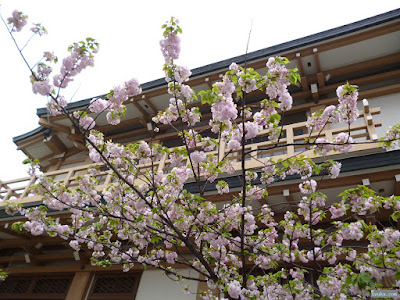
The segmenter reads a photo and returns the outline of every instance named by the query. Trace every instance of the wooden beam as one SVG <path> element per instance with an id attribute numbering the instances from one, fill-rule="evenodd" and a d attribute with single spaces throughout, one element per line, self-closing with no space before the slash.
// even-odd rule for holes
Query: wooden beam
<path id="1" fill-rule="evenodd" d="M 21 234 L 10 228 L 13 222 L 13 221 L 8 222 L 10 223 L 6 222 L 0 225 L 0 232 L 2 232 L 15 237 L 22 240 L 22 241 L 26 241 L 30 239 L 31 236 L 30 236 L 26 234 Z M 1 245 L 1 240 L 0 243 Z"/>
<path id="2" fill-rule="evenodd" d="M 351 83 L 358 86 L 363 86 L 377 83 L 398 78 L 400 78 L 400 69 L 396 70 L 377 74 L 369 76 L 358 78 L 353 79 L 352 78 Z M 333 92 L 337 89 L 337 87 L 346 83 L 346 81 L 342 81 L 334 84 L 329 85 L 319 88 L 320 95 L 324 95 Z"/>
<path id="3" fill-rule="evenodd" d="M 123 121 L 122 121 L 117 125 L 112 125 L 108 124 L 96 127 L 96 131 L 97 130 L 104 133 L 108 132 L 106 131 L 114 130 L 112 131 L 128 127 L 140 123 L 142 117 L 138 117 L 131 119 Z"/>
<path id="4" fill-rule="evenodd" d="M 51 153 L 49 154 L 39 158 L 39 160 L 41 163 L 49 159 L 52 159 L 55 155 L 56 157 L 55 153 Z"/>
<path id="5" fill-rule="evenodd" d="M 318 74 L 317 72 L 317 77 L 319 89 L 320 88 L 325 86 L 325 77 L 320 71 Z"/>
<path id="6" fill-rule="evenodd" d="M 88 150 L 84 144 L 80 142 L 76 141 L 74 141 L 74 146 L 78 149 L 82 151 L 86 151 Z"/>
<path id="7" fill-rule="evenodd" d="M 59 245 L 63 243 L 67 243 L 68 242 L 58 237 L 53 237 L 55 238 L 43 236 L 35 237 L 30 239 L 25 237 L 26 236 L 21 236 L 17 239 L 6 239 L 0 240 L 0 247 L 1 249 L 12 248 L 19 248 L 23 249 L 25 247 L 29 248 L 36 247 L 38 244 L 42 244 L 44 246 Z"/>
<path id="8" fill-rule="evenodd" d="M 329 74 L 332 78 L 346 74 L 354 73 L 355 72 L 364 70 L 379 67 L 386 65 L 392 65 L 400 62 L 400 52 L 398 53 L 392 54 L 385 56 L 357 63 L 352 64 L 322 72 L 325 76 Z"/>
<path id="9" fill-rule="evenodd" d="M 47 254 L 29 255 L 29 258 L 31 262 L 35 261 L 35 262 L 40 263 L 52 261 L 75 261 L 75 258 L 73 254 L 74 250 L 69 252 Z M 26 262 L 25 256 L 14 255 L 12 256 L 0 256 L 0 263 L 15 262 L 21 263 L 22 262 Z M 83 251 L 79 253 L 80 257 L 87 259 L 90 255 L 89 253 Z"/>
<path id="10" fill-rule="evenodd" d="M 64 159 L 64 157 L 60 158 L 57 158 L 50 160 L 50 165 L 48 169 L 47 168 L 47 172 L 55 171 L 59 169 Z"/>
<path id="11" fill-rule="evenodd" d="M 59 132 L 64 132 L 62 133 L 70 134 L 71 132 L 71 128 L 67 126 L 59 124 L 56 123 L 45 118 L 40 118 L 39 121 L 39 125 L 40 125 L 47 128 L 54 129 Z"/>
<path id="12" fill-rule="evenodd" d="M 319 48 L 313 48 L 313 54 L 315 61 L 316 65 L 317 73 L 320 73 L 321 71 L 321 67 L 319 58 L 318 49 Z"/>
<path id="13" fill-rule="evenodd" d="M 0 190 L 2 188 L 9 189 L 11 188 L 7 185 L 8 184 L 0 180 Z"/>
<path id="14" fill-rule="evenodd" d="M 309 87 L 308 83 L 307 78 L 308 77 L 305 76 L 301 77 L 301 86 L 303 91 L 305 91 L 309 92 Z"/>
<path id="15" fill-rule="evenodd" d="M 211 82 L 209 77 L 208 76 L 204 78 L 204 80 L 210 90 L 212 89 L 212 82 Z"/>
<path id="16" fill-rule="evenodd" d="M 141 112 L 144 117 L 148 117 L 149 115 L 141 106 L 136 100 L 132 99 L 131 98 L 131 103 L 133 103 L 137 109 Z"/>
<path id="17" fill-rule="evenodd" d="M 35 274 L 40 273 L 44 274 L 49 273 L 64 273 L 87 272 L 104 272 L 123 271 L 123 265 L 113 265 L 107 268 L 97 266 L 93 266 L 89 264 L 86 265 L 74 264 L 72 265 L 63 265 L 61 268 L 59 265 L 55 266 L 42 266 L 26 268 L 27 267 L 11 267 L 7 268 L 8 275 L 15 274 Z M 129 272 L 136 272 L 144 270 L 142 264 L 135 264 Z M 171 265 L 175 269 L 181 269 L 186 268 L 181 265 Z M 157 270 L 153 267 L 147 266 L 147 270 Z"/>
<path id="18" fill-rule="evenodd" d="M 67 148 L 58 137 L 58 136 L 53 134 L 48 137 L 45 138 L 43 142 L 51 151 L 57 154 L 61 154 L 66 152 L 67 150 Z"/>
<path id="19" fill-rule="evenodd" d="M 24 251 L 27 252 L 24 256 L 25 257 L 25 261 L 26 263 L 31 265 L 32 266 L 39 266 L 43 264 L 38 260 L 36 259 L 35 254 L 35 253 L 38 254 L 41 252 L 37 250 L 39 249 L 33 248 L 23 248 Z"/>
<path id="20" fill-rule="evenodd" d="M 108 135 L 106 136 L 106 140 L 114 140 L 123 139 L 129 137 L 133 137 L 133 140 L 130 142 L 134 142 L 135 141 L 134 138 L 135 136 L 139 136 L 143 134 L 148 133 L 148 131 L 147 127 L 145 128 L 143 128 L 129 131 L 125 132 Z"/>
<path id="21" fill-rule="evenodd" d="M 158 112 L 158 110 L 152 102 L 146 97 L 143 98 L 142 96 L 142 100 L 145 101 L 146 104 L 152 109 L 154 114 L 157 114 Z"/>
<path id="22" fill-rule="evenodd" d="M 74 134 L 70 133 L 72 134 L 67 135 L 67 139 L 72 140 L 70 141 L 75 141 L 82 142 L 83 138 L 80 134 L 72 133 Z"/>
<path id="23" fill-rule="evenodd" d="M 70 149 L 69 147 L 65 155 L 64 154 L 64 158 L 67 158 L 72 156 L 80 152 L 81 152 L 81 151 L 74 147 L 71 147 Z"/>
<path id="24" fill-rule="evenodd" d="M 301 53 L 299 52 L 297 53 L 296 54 L 296 58 L 299 72 L 300 76 L 304 76 L 305 75 L 303 66 L 301 57 Z"/>

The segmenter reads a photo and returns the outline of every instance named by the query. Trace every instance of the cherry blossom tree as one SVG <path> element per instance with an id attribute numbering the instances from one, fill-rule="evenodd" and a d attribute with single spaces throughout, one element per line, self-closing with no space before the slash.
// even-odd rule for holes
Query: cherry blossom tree
<path id="1" fill-rule="evenodd" d="M 10 201 L 7 205 L 7 213 L 24 215 L 29 221 L 13 223 L 14 230 L 39 235 L 58 236 L 69 241 L 69 245 L 77 251 L 90 251 L 92 264 L 105 267 L 121 263 L 125 272 L 137 264 L 162 270 L 172 279 L 185 284 L 186 292 L 195 292 L 189 285 L 191 280 L 206 282 L 209 289 L 201 292 L 203 299 L 343 299 L 368 297 L 371 289 L 382 287 L 384 278 L 389 279 L 393 287 L 400 286 L 400 231 L 393 227 L 380 227 L 366 222 L 362 217 L 374 214 L 381 210 L 388 210 L 395 222 L 400 216 L 400 197 L 381 197 L 364 185 L 344 191 L 338 204 L 327 205 L 327 196 L 319 191 L 320 179 L 339 177 L 341 163 L 331 160 L 318 163 L 300 153 L 283 160 L 266 159 L 260 169 L 251 170 L 246 167 L 246 158 L 257 158 L 257 152 L 289 146 L 283 142 L 283 119 L 292 106 L 292 98 L 288 90 L 289 84 L 296 84 L 300 78 L 296 71 L 285 68 L 289 61 L 283 57 L 271 57 L 266 64 L 267 74 L 259 74 L 251 68 L 233 63 L 220 81 L 213 84 L 212 89 L 198 93 L 185 83 L 191 75 L 190 70 L 176 63 L 179 57 L 181 28 L 177 19 L 172 18 L 162 26 L 164 33 L 160 45 L 165 61 L 163 68 L 170 96 L 169 107 L 153 118 L 155 136 L 159 126 L 170 125 L 180 134 L 183 146 L 170 149 L 152 141 L 123 145 L 105 139 L 101 132 L 94 130 L 97 116 L 104 113 L 109 124 L 118 125 L 125 111 L 125 102 L 142 91 L 138 80 L 132 79 L 113 89 L 105 99 L 93 99 L 85 110 L 69 112 L 62 94 L 74 77 L 89 66 L 93 66 L 99 43 L 90 38 L 68 47 L 70 55 L 62 60 L 60 71 L 54 75 L 52 66 L 58 59 L 52 52 L 45 51 L 42 59 L 33 68 L 23 57 L 30 71 L 33 92 L 47 97 L 49 115 L 63 114 L 86 141 L 89 154 L 94 163 L 87 174 L 77 178 L 77 188 L 70 188 L 39 173 L 37 161 L 31 162 L 31 175 L 38 178 L 34 193 L 43 196 L 43 204 L 33 208 L 25 208 Z M 332 151 L 347 153 L 357 142 L 350 136 L 350 128 L 359 115 L 356 106 L 358 95 L 357 87 L 347 84 L 337 88 L 338 103 L 312 114 L 307 123 L 310 135 L 301 145 L 323 156 Z M 273 207 L 266 204 L 256 209 L 254 203 L 268 196 L 268 187 L 278 181 L 284 181 L 291 174 L 303 179 L 298 188 L 304 197 L 281 216 L 275 215 Z M 199 98 L 209 106 L 212 114 L 209 124 L 214 138 L 195 131 L 196 124 L 202 119 L 198 107 L 189 105 Z M 21 50 L 13 35 L 22 30 L 28 19 L 22 12 L 14 11 L 11 18 L 3 20 L 19 51 Z M 103 165 L 113 172 L 114 182 L 102 191 L 96 190 L 98 173 Z M 322 130 L 332 122 L 348 125 L 349 131 L 341 133 L 331 140 L 321 137 Z M 399 146 L 400 124 L 392 127 L 380 141 L 384 148 Z M 266 131 L 272 146 L 254 151 L 244 147 L 262 131 Z M 257 90 L 264 91 L 265 98 L 256 109 L 247 103 L 248 94 Z M 175 166 L 169 174 L 158 169 L 155 162 L 166 154 Z M 70 222 L 63 223 L 47 214 L 47 209 L 71 212 Z M 227 178 L 234 175 L 240 179 L 241 189 L 237 196 L 231 196 Z M 226 198 L 222 206 L 215 203 L 204 194 L 209 186 Z M 228 156 L 235 152 L 240 154 L 241 169 L 237 171 Z M 39 36 L 47 31 L 37 23 L 31 30 Z M 197 188 L 190 193 L 185 187 L 189 182 Z M 222 142 L 230 150 L 221 154 Z M 191 273 L 180 274 L 181 268 L 190 269 Z M 145 172 L 139 167 L 144 164 L 151 165 Z"/>

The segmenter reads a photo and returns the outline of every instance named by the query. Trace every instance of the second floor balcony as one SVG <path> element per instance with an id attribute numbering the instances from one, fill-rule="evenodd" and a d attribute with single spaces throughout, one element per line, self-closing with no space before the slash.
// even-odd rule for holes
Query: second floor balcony
<path id="1" fill-rule="evenodd" d="M 307 140 L 314 141 L 317 137 L 331 140 L 341 132 L 349 132 L 349 127 L 329 125 L 319 132 L 310 132 L 304 121 L 282 126 L 281 138 L 277 144 L 267 140 L 268 132 L 264 130 L 246 144 L 244 149 L 250 153 L 246 156 L 245 168 L 258 171 L 270 158 L 275 161 L 282 160 L 298 155 L 304 155 L 310 158 L 319 159 L 319 155 L 315 153 L 305 141 Z M 346 156 L 358 156 L 379 151 L 377 140 L 377 128 L 383 125 L 380 121 L 374 121 L 373 116 L 380 114 L 380 107 L 370 108 L 368 101 L 363 100 L 363 109 L 359 111 L 358 121 L 350 127 L 350 133 L 355 143 L 350 151 Z M 32 205 L 40 201 L 40 197 L 31 194 L 31 189 L 38 179 L 32 176 L 19 179 L 0 181 L 0 205 L 9 200 L 26 205 Z M 76 186 L 75 180 L 80 176 L 87 174 L 89 167 L 93 164 L 81 162 L 78 166 L 74 165 L 62 169 L 46 172 L 43 175 L 63 184 L 68 188 Z M 175 167 L 188 164 L 188 160 L 185 156 L 179 165 L 173 164 L 166 154 L 160 159 L 154 158 L 153 163 L 137 165 L 140 174 L 144 174 L 152 169 L 167 174 Z M 241 172 L 241 151 L 229 151 L 224 142 L 220 142 L 219 149 L 207 153 L 218 155 L 220 159 L 225 158 L 231 160 L 236 172 Z M 101 172 L 95 176 L 98 181 L 97 189 L 100 191 L 112 183 L 114 179 L 111 171 L 105 166 L 100 166 Z M 326 155 L 333 158 L 340 158 L 345 155 L 332 151 Z M 140 184 L 142 180 L 139 174 L 135 183 Z"/>

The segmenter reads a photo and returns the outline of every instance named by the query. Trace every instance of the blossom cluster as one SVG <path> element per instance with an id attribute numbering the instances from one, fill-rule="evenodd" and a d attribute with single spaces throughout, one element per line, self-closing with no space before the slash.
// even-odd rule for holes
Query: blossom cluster
<path id="1" fill-rule="evenodd" d="M 27 21 L 28 17 L 21 12 L 17 10 L 15 10 L 12 12 L 12 16 L 7 19 L 7 23 L 12 26 L 12 31 L 20 32 L 22 29 L 27 23 Z"/>
<path id="2" fill-rule="evenodd" d="M 89 66 L 93 66 L 94 62 L 93 55 L 98 52 L 98 44 L 95 40 L 91 38 L 87 38 L 86 41 L 81 41 L 81 42 L 72 44 L 68 48 L 70 55 L 66 57 L 62 60 L 62 64 L 60 69 L 60 73 L 55 75 L 53 78 L 53 83 L 55 87 L 63 88 L 67 87 L 69 82 L 73 81 L 73 77 Z"/>
<path id="3" fill-rule="evenodd" d="M 170 21 L 166 23 L 161 27 L 165 29 L 164 34 L 164 39 L 160 41 L 160 45 L 162 53 L 165 59 L 165 61 L 168 65 L 172 60 L 179 58 L 180 50 L 180 39 L 178 33 L 182 32 L 179 26 L 179 20 L 172 17 Z"/>

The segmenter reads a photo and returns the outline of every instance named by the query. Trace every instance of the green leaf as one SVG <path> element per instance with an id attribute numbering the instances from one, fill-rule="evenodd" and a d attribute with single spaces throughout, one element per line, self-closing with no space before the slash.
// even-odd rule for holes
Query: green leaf
<path id="1" fill-rule="evenodd" d="M 375 287 L 375 283 L 371 280 L 370 275 L 369 273 L 363 272 L 358 275 L 358 277 L 357 284 L 360 289 L 364 289 L 367 286 Z"/>
<path id="2" fill-rule="evenodd" d="M 400 269 L 398 269 L 395 273 L 394 275 L 395 279 L 396 280 L 398 280 L 396 281 L 400 280 Z"/>
<path id="3" fill-rule="evenodd" d="M 391 216 L 394 221 L 397 221 L 400 217 L 400 211 L 395 211 Z"/>
<path id="4" fill-rule="evenodd" d="M 29 158 L 25 158 L 27 159 L 23 160 L 22 164 L 27 165 L 27 164 L 31 164 L 32 162 L 33 161 Z"/>
<path id="5" fill-rule="evenodd" d="M 348 275 L 346 279 L 345 284 L 347 286 L 351 284 L 352 282 L 352 276 Z"/>

